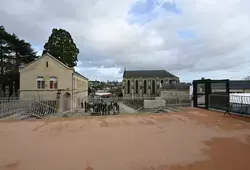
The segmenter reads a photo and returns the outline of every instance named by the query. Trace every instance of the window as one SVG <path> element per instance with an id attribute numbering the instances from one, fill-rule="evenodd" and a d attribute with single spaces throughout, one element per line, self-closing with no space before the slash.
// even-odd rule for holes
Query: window
<path id="1" fill-rule="evenodd" d="M 152 80 L 152 94 L 155 94 L 155 80 Z"/>
<path id="2" fill-rule="evenodd" d="M 130 80 L 128 80 L 127 83 L 127 93 L 130 94 Z"/>
<path id="3" fill-rule="evenodd" d="M 57 78 L 55 77 L 51 77 L 50 80 L 50 89 L 57 89 Z"/>
<path id="4" fill-rule="evenodd" d="M 161 80 L 161 84 L 163 84 L 163 82 L 165 81 Z"/>
<path id="5" fill-rule="evenodd" d="M 45 89 L 45 82 L 44 77 L 40 76 L 39 77 L 38 76 L 36 80 L 37 82 L 37 89 Z"/>
<path id="6" fill-rule="evenodd" d="M 46 61 L 46 67 L 48 67 L 48 61 Z"/>
<path id="7" fill-rule="evenodd" d="M 148 81 L 144 80 L 144 94 L 148 93 L 147 92 L 147 82 Z"/>
<path id="8" fill-rule="evenodd" d="M 138 94 L 138 90 L 139 86 L 138 84 L 138 80 L 136 80 L 136 94 Z"/>

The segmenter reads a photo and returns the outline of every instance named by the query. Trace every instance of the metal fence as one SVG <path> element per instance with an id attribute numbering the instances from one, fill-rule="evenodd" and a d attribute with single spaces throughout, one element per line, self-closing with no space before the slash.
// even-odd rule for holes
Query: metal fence
<path id="1" fill-rule="evenodd" d="M 56 109 L 58 103 L 55 101 L 49 100 L 51 101 L 41 101 L 29 99 L 25 100 L 20 100 L 17 98 L 0 98 L 0 119 L 6 118 L 9 117 L 14 117 L 17 119 L 37 118 L 40 118 L 45 117 L 50 115 L 54 115 L 59 113 L 58 109 Z"/>
<path id="2" fill-rule="evenodd" d="M 242 114 L 249 115 L 250 115 L 250 95 L 247 95 L 243 93 L 244 94 L 232 94 L 228 95 L 216 94 L 210 94 L 209 97 L 209 108 L 211 109 L 215 109 L 229 112 Z"/>
<path id="3" fill-rule="evenodd" d="M 62 117 L 83 116 L 87 116 L 110 115 L 114 115 L 127 113 L 131 114 L 138 113 L 147 113 L 168 112 L 172 112 L 181 111 L 181 108 L 192 105 L 190 100 L 180 100 L 177 95 L 175 100 L 173 97 L 164 100 L 158 97 L 147 97 L 149 98 L 134 97 L 133 99 L 129 97 L 115 98 L 116 97 L 109 98 L 91 97 L 83 98 L 85 97 L 80 97 L 69 100 L 49 100 L 49 98 L 31 98 L 27 99 L 9 98 L 0 98 L 0 119 L 28 119 L 39 118 Z M 144 107 L 146 101 L 147 103 L 147 107 Z"/>

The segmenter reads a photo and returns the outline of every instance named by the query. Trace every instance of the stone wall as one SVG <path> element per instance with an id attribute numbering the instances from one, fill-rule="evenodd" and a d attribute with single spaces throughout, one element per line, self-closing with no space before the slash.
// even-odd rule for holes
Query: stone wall
<path id="1" fill-rule="evenodd" d="M 165 100 L 159 99 L 155 100 L 144 100 L 144 108 L 153 108 L 164 107 L 166 104 Z"/>
<path id="2" fill-rule="evenodd" d="M 171 90 L 169 91 L 161 91 L 160 97 L 168 103 L 168 102 L 179 103 L 184 101 L 188 101 L 190 100 L 189 91 L 172 90 Z"/>
<path id="3" fill-rule="evenodd" d="M 166 83 L 171 83 L 169 82 L 175 83 L 179 82 L 179 79 L 177 78 L 171 78 L 167 77 L 163 78 L 151 77 L 147 77 L 149 78 L 124 78 L 123 81 L 123 96 L 127 97 L 131 97 L 133 96 L 134 98 L 139 97 L 154 97 L 159 96 L 161 84 Z"/>

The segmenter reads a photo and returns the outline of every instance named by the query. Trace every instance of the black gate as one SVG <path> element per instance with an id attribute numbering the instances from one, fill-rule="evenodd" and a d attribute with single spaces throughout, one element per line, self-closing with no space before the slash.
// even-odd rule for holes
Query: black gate
<path id="1" fill-rule="evenodd" d="M 194 107 L 204 108 L 207 109 L 211 108 L 213 109 L 226 110 L 228 109 L 230 105 L 229 90 L 229 79 L 223 80 L 222 80 L 200 79 L 202 80 L 194 80 L 193 83 L 193 103 Z"/>

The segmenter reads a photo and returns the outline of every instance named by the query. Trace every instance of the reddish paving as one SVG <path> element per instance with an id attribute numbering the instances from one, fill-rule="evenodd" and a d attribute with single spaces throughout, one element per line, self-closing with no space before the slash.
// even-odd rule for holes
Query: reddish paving
<path id="1" fill-rule="evenodd" d="M 71 119 L 32 121 L 10 121 L 0 122 L 0 170 L 168 170 L 235 170 L 246 170 L 250 169 L 250 164 L 248 163 L 250 156 L 250 118 L 244 118 L 236 116 L 225 116 L 221 113 L 198 109 L 188 108 L 185 112 L 166 114 L 151 114 L 123 115 L 103 117 L 91 117 L 79 119 Z"/>

